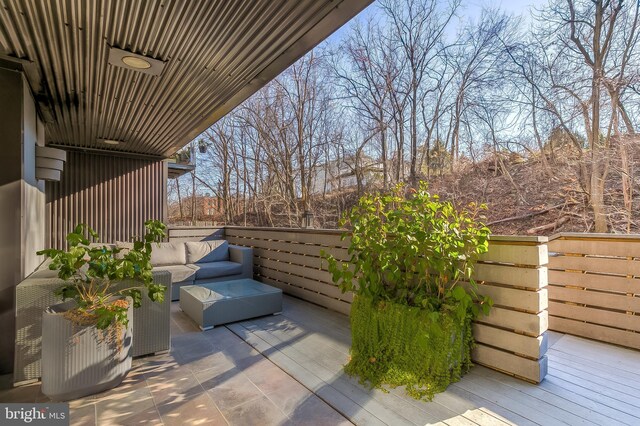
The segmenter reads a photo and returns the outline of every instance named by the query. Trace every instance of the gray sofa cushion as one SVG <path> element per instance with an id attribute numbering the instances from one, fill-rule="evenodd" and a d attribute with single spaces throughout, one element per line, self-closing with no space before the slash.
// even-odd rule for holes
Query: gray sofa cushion
<path id="1" fill-rule="evenodd" d="M 162 243 L 153 243 L 152 245 L 151 262 L 153 266 L 176 265 L 186 265 L 186 259 L 185 244 L 181 242 L 180 243 L 174 242 L 164 242 Z M 133 248 L 133 243 L 129 242 L 121 242 L 117 241 L 116 243 L 117 247 L 124 250 L 120 253 L 120 258 L 129 250 Z"/>
<path id="2" fill-rule="evenodd" d="M 153 271 L 168 271 L 171 275 L 171 279 L 172 283 L 177 283 L 192 282 L 195 280 L 196 270 L 190 266 L 184 265 L 165 265 L 161 266 L 157 266 L 153 268 Z"/>
<path id="3" fill-rule="evenodd" d="M 185 242 L 186 254 L 186 263 L 189 264 L 214 262 L 223 261 L 229 261 L 229 243 L 225 240 L 212 240 L 214 241 L 190 242 Z"/>
<path id="4" fill-rule="evenodd" d="M 165 243 L 156 243 L 152 244 L 151 262 L 153 266 L 172 265 L 186 265 L 186 260 L 185 243 L 175 243 L 167 242 Z"/>
<path id="5" fill-rule="evenodd" d="M 100 248 L 105 247 L 108 249 L 112 249 L 116 247 L 116 245 L 115 244 L 105 243 L 99 243 L 93 242 L 88 245 L 89 248 Z"/>
<path id="6" fill-rule="evenodd" d="M 115 243 L 116 248 L 121 249 L 121 250 L 117 255 L 116 253 L 116 258 L 121 259 L 127 254 L 129 250 L 133 249 L 133 243 L 131 242 L 126 242 L 116 241 L 116 245 Z"/>
<path id="7" fill-rule="evenodd" d="M 214 278 L 239 274 L 242 274 L 242 264 L 228 261 L 219 261 L 217 262 L 203 263 L 188 265 L 195 269 L 196 269 L 196 279 L 198 280 L 210 278 Z"/>

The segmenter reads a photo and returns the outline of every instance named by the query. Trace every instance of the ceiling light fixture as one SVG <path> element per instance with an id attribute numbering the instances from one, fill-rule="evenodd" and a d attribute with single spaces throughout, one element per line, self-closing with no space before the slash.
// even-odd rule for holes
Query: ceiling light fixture
<path id="1" fill-rule="evenodd" d="M 143 73 L 157 76 L 161 74 L 164 68 L 165 64 L 163 61 L 139 54 L 114 47 L 110 47 L 108 63 L 111 65 Z"/>
<path id="2" fill-rule="evenodd" d="M 105 144 L 114 146 L 118 145 L 123 142 L 122 141 L 107 139 L 100 139 L 99 141 Z"/>
<path id="3" fill-rule="evenodd" d="M 147 69 L 151 67 L 151 64 L 145 59 L 133 56 L 124 56 L 121 60 L 124 64 L 130 67 L 137 69 Z"/>

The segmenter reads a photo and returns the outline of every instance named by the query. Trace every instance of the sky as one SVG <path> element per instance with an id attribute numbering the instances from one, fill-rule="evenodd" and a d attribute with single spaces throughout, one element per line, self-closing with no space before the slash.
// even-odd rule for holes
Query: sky
<path id="1" fill-rule="evenodd" d="M 513 13 L 514 15 L 523 14 L 527 15 L 531 5 L 538 5 L 546 3 L 540 0 L 513 0 L 491 1 L 469 0 L 462 0 L 462 6 L 466 9 L 465 12 L 474 16 L 479 16 L 483 6 L 493 7 L 497 7 L 508 13 Z"/>
<path id="2" fill-rule="evenodd" d="M 483 6 L 488 7 L 497 7 L 509 14 L 518 15 L 523 15 L 525 23 L 526 22 L 531 8 L 535 6 L 545 5 L 546 0 L 461 0 L 461 7 L 458 13 L 461 16 L 475 21 L 480 16 Z M 357 19 L 366 19 L 370 16 L 374 16 L 379 10 L 375 0 L 371 5 L 361 12 L 356 18 L 339 29 L 329 38 L 329 42 L 338 42 L 347 34 L 352 23 Z M 455 33 L 455 24 L 451 30 Z"/>

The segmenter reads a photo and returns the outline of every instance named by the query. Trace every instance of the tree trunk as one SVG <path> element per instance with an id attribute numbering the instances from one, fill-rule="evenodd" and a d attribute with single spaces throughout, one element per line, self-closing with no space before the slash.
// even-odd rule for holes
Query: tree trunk
<path id="1" fill-rule="evenodd" d="M 184 214 L 182 200 L 180 188 L 180 183 L 179 185 L 180 178 L 176 178 L 176 183 L 178 200 L 179 204 L 180 220 L 183 221 L 184 219 Z"/>
<path id="2" fill-rule="evenodd" d="M 417 174 L 416 170 L 417 156 L 417 82 L 413 81 L 412 94 L 411 115 L 410 119 L 411 119 L 410 127 L 411 125 L 411 135 L 410 170 L 409 177 L 410 187 L 417 187 Z"/>

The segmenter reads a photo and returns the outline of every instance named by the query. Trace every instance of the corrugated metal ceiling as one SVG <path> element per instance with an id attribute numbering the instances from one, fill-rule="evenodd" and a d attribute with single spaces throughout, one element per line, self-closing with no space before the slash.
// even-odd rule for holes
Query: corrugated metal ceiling
<path id="1" fill-rule="evenodd" d="M 47 122 L 47 143 L 98 149 L 112 149 L 142 154 L 169 155 L 192 139 L 369 4 L 373 0 L 202 0 L 198 1 L 162 0 L 2 0 L 0 11 L 0 55 L 23 60 L 28 78 Z M 162 75 L 158 77 L 107 64 L 110 45 L 167 62 Z M 99 139 L 120 140 L 126 142 L 114 148 L 106 146 Z"/>

